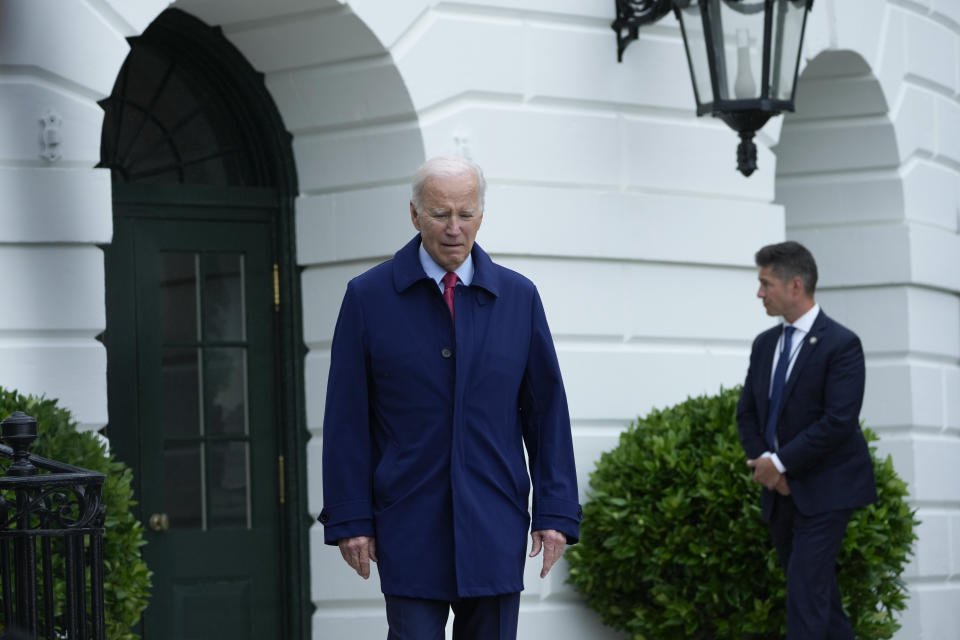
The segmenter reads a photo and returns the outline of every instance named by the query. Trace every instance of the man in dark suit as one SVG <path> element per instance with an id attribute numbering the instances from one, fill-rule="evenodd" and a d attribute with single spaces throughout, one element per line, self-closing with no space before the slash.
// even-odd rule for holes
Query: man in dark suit
<path id="1" fill-rule="evenodd" d="M 480 168 L 463 158 L 450 157 L 429 159 L 414 175 L 409 213 L 417 234 L 390 259 L 349 282 L 333 337 L 323 434 L 323 509 L 320 515 L 327 544 L 338 546 L 346 562 L 364 578 L 369 577 L 371 560 L 377 563 L 385 601 L 390 640 L 442 640 L 450 608 L 455 612 L 453 637 L 458 640 L 516 640 L 527 532 L 532 536 L 532 557 L 543 551 L 542 578 L 579 534 L 580 510 L 568 409 L 556 353 L 537 289 L 526 277 L 496 264 L 474 241 L 483 216 L 485 182 Z M 532 487 L 532 520 L 527 508 Z"/>
<path id="2" fill-rule="evenodd" d="M 758 293 L 769 316 L 782 316 L 785 322 L 760 334 L 753 343 L 749 367 L 737 410 L 739 437 L 756 482 L 763 484 L 762 511 L 787 578 L 787 640 L 852 640 L 855 634 L 843 610 L 835 573 L 836 561 L 852 511 L 876 500 L 872 459 L 858 423 L 865 383 L 864 353 L 858 336 L 827 316 L 814 300 L 818 269 L 811 253 L 796 241 L 764 246 L 755 256 L 760 282 Z"/>

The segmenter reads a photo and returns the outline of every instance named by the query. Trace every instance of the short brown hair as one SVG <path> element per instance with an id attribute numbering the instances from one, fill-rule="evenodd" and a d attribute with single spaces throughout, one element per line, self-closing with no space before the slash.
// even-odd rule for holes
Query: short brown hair
<path id="1" fill-rule="evenodd" d="M 813 297 L 818 279 L 818 272 L 816 263 L 810 251 L 798 242 L 792 241 L 784 242 L 765 246 L 756 252 L 755 257 L 756 265 L 761 268 L 769 267 L 775 276 L 785 281 L 799 276 L 807 295 Z"/>

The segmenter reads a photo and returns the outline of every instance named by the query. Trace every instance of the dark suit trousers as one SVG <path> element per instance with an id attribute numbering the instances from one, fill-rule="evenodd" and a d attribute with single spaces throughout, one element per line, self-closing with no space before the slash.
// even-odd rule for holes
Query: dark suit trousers
<path id="1" fill-rule="evenodd" d="M 776 494 L 770 521 L 770 529 L 774 544 L 787 577 L 787 640 L 856 640 L 851 625 L 843 611 L 836 578 L 836 560 L 853 510 L 832 511 L 807 517 L 797 511 L 792 498 Z"/>
<path id="2" fill-rule="evenodd" d="M 453 640 L 516 640 L 518 620 L 520 593 L 484 597 L 466 598 L 453 602 L 385 595 L 387 617 L 389 628 L 387 640 L 444 640 L 444 632 L 450 608 L 454 613 Z"/>

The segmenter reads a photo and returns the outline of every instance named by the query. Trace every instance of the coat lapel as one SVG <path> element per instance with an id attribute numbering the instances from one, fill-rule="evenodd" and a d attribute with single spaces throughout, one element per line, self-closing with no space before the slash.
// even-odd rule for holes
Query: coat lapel
<path id="1" fill-rule="evenodd" d="M 419 257 L 420 236 L 418 233 L 403 247 L 394 255 L 392 266 L 393 270 L 393 280 L 395 289 L 398 293 L 402 293 L 418 282 L 428 278 L 420 262 Z"/>
<path id="2" fill-rule="evenodd" d="M 483 305 L 494 298 L 499 296 L 500 285 L 498 274 L 494 268 L 494 264 L 488 255 L 476 242 L 473 247 L 472 252 L 475 270 L 471 287 L 479 287 L 483 289 L 487 295 L 482 295 L 477 298 L 479 304 Z"/>
<path id="3" fill-rule="evenodd" d="M 804 366 L 811 356 L 823 341 L 824 335 L 828 326 L 829 321 L 821 308 L 810 331 L 804 338 L 805 343 L 798 353 L 792 369 L 786 382 L 780 408 L 781 414 L 799 378 L 802 374 Z"/>

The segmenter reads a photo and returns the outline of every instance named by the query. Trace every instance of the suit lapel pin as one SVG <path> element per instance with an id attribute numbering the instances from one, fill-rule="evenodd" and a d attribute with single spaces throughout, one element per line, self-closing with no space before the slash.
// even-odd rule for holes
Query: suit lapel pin
<path id="1" fill-rule="evenodd" d="M 816 336 L 811 336 L 809 339 L 809 343 L 812 345 L 814 345 L 816 344 L 818 340 Z"/>

